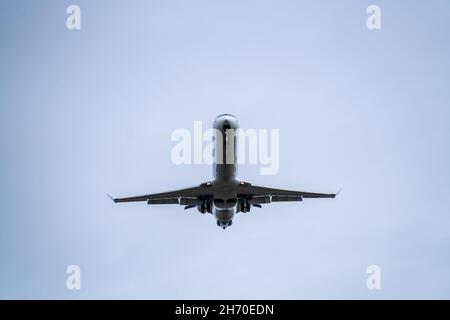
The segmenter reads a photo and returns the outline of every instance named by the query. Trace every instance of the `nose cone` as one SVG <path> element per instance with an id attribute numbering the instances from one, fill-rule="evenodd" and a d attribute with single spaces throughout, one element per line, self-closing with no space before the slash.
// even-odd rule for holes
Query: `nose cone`
<path id="1" fill-rule="evenodd" d="M 217 116 L 212 126 L 216 129 L 222 130 L 233 129 L 238 129 L 238 119 L 234 115 L 228 114 L 224 114 Z"/>

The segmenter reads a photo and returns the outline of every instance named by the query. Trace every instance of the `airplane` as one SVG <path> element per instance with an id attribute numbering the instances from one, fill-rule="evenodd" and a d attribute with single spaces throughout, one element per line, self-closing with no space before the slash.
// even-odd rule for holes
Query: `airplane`
<path id="1" fill-rule="evenodd" d="M 223 114 L 216 117 L 212 127 L 216 133 L 213 137 L 214 145 L 213 175 L 214 179 L 196 186 L 167 192 L 120 198 L 113 198 L 108 195 L 115 203 L 145 201 L 148 205 L 165 204 L 174 204 L 183 205 L 185 209 L 197 208 L 202 214 L 209 213 L 215 217 L 217 226 L 224 229 L 232 225 L 233 219 L 238 212 L 249 213 L 252 207 L 261 208 L 263 204 L 274 202 L 302 201 L 306 198 L 335 198 L 338 193 L 320 193 L 286 190 L 254 185 L 248 182 L 237 180 L 236 176 L 237 168 L 237 154 L 236 149 L 237 141 L 235 133 L 239 127 L 237 118 L 230 114 Z"/>

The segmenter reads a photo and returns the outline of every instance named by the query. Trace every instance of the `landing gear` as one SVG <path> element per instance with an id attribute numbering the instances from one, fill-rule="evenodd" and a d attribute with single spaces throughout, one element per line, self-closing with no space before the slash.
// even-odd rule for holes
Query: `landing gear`
<path id="1" fill-rule="evenodd" d="M 246 213 L 250 211 L 251 206 L 249 202 L 246 200 L 244 199 L 240 201 L 239 206 L 239 210 L 244 213 Z"/>
<path id="2" fill-rule="evenodd" d="M 201 204 L 197 206 L 198 210 L 203 214 L 207 213 L 205 212 L 212 213 L 212 205 L 210 200 L 207 199 L 203 201 L 202 202 Z"/>

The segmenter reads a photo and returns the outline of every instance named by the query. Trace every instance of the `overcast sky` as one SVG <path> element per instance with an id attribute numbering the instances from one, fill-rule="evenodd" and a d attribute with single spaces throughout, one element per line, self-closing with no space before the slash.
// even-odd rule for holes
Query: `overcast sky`
<path id="1" fill-rule="evenodd" d="M 161 1 L 21 1 L 2 1 L 0 21 L 0 298 L 125 298 L 174 299 L 258 298 L 275 299 L 322 298 L 450 298 L 450 128 L 449 124 L 450 78 L 450 3 L 446 1 L 376 1 L 381 9 L 381 30 L 369 31 L 366 26 L 368 1 Z M 258 164 L 239 167 L 239 179 L 266 186 L 321 192 L 342 191 L 336 199 L 310 199 L 300 203 L 271 204 L 236 217 L 232 226 L 224 231 L 216 226 L 213 217 L 175 205 L 148 206 L 144 203 L 114 204 L 105 195 L 124 196 L 159 192 L 198 184 L 212 179 L 209 165 L 175 165 L 171 160 L 171 133 L 180 127 L 192 130 L 195 119 L 209 126 L 219 113 L 235 113 L 242 128 L 280 129 L 280 169 L 277 175 L 261 176 Z M 81 30 L 66 29 L 66 8 L 72 3 L 81 7 Z M 66 289 L 66 267 L 75 264 L 81 267 L 81 290 Z M 377 264 L 381 269 L 381 290 L 366 289 L 366 267 Z"/>

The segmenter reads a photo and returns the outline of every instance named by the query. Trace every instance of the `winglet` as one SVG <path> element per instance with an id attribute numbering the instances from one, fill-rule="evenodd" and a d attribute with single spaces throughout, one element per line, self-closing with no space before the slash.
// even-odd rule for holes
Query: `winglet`
<path id="1" fill-rule="evenodd" d="M 342 190 L 343 189 L 339 189 L 336 193 L 335 196 L 337 196 Z"/>
<path id="2" fill-rule="evenodd" d="M 117 202 L 116 199 L 114 199 L 111 195 L 107 194 L 107 195 L 115 204 Z"/>

